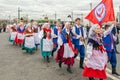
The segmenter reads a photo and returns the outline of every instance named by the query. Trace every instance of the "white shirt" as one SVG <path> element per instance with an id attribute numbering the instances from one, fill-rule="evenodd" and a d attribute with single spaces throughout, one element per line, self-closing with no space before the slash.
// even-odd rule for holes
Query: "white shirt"
<path id="1" fill-rule="evenodd" d="M 59 34 L 59 30 L 58 33 L 57 31 L 58 35 L 54 34 L 54 29 L 53 29 L 51 34 L 52 38 L 57 38 Z M 57 26 L 56 27 L 58 30 Z"/>
<path id="2" fill-rule="evenodd" d="M 76 32 L 76 29 L 74 25 L 72 29 L 73 34 L 77 36 L 76 39 L 79 39 L 80 41 L 79 45 L 85 45 L 83 44 L 85 43 L 78 38 L 82 37 L 82 34 L 80 29 L 80 33 L 79 36 Z M 86 38 L 87 37 L 86 32 L 86 30 L 83 26 L 83 32 L 84 36 L 83 37 Z M 80 25 L 81 26 L 76 25 L 78 29 L 79 28 L 82 26 Z"/>
<path id="3" fill-rule="evenodd" d="M 105 37 L 110 34 L 112 30 L 115 25 L 113 23 L 106 31 L 105 30 L 103 34 L 104 36 Z M 112 35 L 115 42 L 117 38 L 118 37 L 116 37 L 113 35 Z M 114 49 L 114 46 L 112 42 L 112 49 Z"/>
<path id="4" fill-rule="evenodd" d="M 66 33 L 69 35 L 70 34 L 70 30 L 67 30 L 66 28 Z"/>

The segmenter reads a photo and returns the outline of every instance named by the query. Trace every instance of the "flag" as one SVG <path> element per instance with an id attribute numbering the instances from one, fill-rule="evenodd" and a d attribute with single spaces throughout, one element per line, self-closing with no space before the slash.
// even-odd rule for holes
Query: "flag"
<path id="1" fill-rule="evenodd" d="M 102 0 L 89 14 L 84 18 L 87 19 L 93 23 L 94 24 L 101 24 L 105 22 L 111 21 L 115 21 L 115 17 L 114 13 L 113 2 L 112 0 Z"/>

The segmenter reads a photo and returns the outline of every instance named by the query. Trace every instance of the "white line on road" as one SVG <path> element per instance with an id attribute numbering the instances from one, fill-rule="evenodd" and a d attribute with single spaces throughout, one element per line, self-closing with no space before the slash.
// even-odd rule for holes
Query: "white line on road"
<path id="1" fill-rule="evenodd" d="M 118 78 L 108 73 L 106 73 L 108 77 L 114 80 L 120 80 L 120 78 Z"/>

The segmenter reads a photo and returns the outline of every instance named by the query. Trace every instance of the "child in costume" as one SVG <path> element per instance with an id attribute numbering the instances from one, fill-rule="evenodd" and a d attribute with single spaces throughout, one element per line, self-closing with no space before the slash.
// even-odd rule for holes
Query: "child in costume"
<path id="1" fill-rule="evenodd" d="M 108 57 L 108 61 L 109 61 L 112 67 L 112 74 L 114 74 L 118 76 L 120 76 L 120 74 L 117 73 L 116 68 L 117 64 L 116 53 L 115 46 L 115 42 L 117 39 L 117 34 L 115 37 L 112 33 L 112 31 L 115 26 L 116 28 L 116 23 L 112 24 L 111 26 L 107 24 L 106 26 L 105 24 L 105 31 L 103 37 L 103 43 L 105 48 L 107 52 Z"/>
<path id="2" fill-rule="evenodd" d="M 60 32 L 62 27 L 60 26 L 60 22 L 56 22 L 56 26 L 53 28 L 52 33 L 53 41 L 54 47 L 52 52 L 52 56 L 53 56 L 55 51 L 57 50 L 58 44 L 57 42 L 59 33 Z"/>
<path id="3" fill-rule="evenodd" d="M 45 59 L 46 59 L 48 63 L 50 62 L 49 57 L 51 55 L 53 48 L 53 44 L 51 36 L 51 31 L 49 23 L 45 23 L 42 28 L 42 29 L 39 34 L 40 39 L 41 39 L 40 43 L 40 47 L 41 53 L 44 58 Z"/>
<path id="4" fill-rule="evenodd" d="M 25 36 L 24 43 L 22 48 L 24 51 L 25 49 L 27 53 L 28 52 L 32 54 L 32 53 L 36 48 L 35 47 L 34 34 L 34 30 L 33 32 L 32 27 L 30 23 L 28 23 L 25 30 L 24 34 Z"/>
<path id="5" fill-rule="evenodd" d="M 90 30 L 89 35 L 88 39 L 89 37 L 87 48 L 87 53 L 88 53 L 87 57 L 87 61 L 85 63 L 85 67 L 83 72 L 83 76 L 85 77 L 89 77 L 89 80 L 96 80 L 93 78 L 98 78 L 100 80 L 106 79 L 107 78 L 106 73 L 106 65 L 108 60 L 106 51 L 103 45 L 102 40 L 102 30 L 99 25 L 97 25 L 93 26 Z"/>
<path id="6" fill-rule="evenodd" d="M 22 45 L 24 41 L 24 37 L 25 25 L 24 27 L 23 22 L 20 22 L 18 27 L 17 28 L 17 34 L 15 39 L 15 43 L 21 46 L 22 46 Z"/>
<path id="7" fill-rule="evenodd" d="M 38 45 L 40 45 L 40 40 L 38 36 L 39 35 L 38 30 L 38 23 L 37 22 L 33 22 L 32 27 L 34 31 L 34 38 L 36 47 L 36 51 L 38 49 Z"/>
<path id="8" fill-rule="evenodd" d="M 15 25 L 10 25 L 10 33 L 9 42 L 13 43 L 14 46 L 14 41 L 17 34 L 16 25 L 14 24 Z"/>
<path id="9" fill-rule="evenodd" d="M 65 25 L 65 29 L 64 27 L 63 32 L 62 30 L 58 36 L 58 47 L 56 61 L 58 62 L 60 69 L 62 65 L 62 63 L 63 63 L 67 65 L 67 71 L 70 73 L 72 73 L 71 69 L 71 65 L 72 67 L 74 63 L 74 56 L 76 52 L 75 51 L 71 40 L 73 35 L 71 31 L 71 26 L 69 22 L 66 22 Z"/>

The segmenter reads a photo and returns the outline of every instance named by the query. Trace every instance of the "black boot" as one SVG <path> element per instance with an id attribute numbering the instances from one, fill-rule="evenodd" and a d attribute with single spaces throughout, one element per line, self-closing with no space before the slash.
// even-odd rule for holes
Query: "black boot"
<path id="1" fill-rule="evenodd" d="M 113 67 L 112 65 L 112 74 L 114 74 L 118 76 L 120 76 L 120 73 L 119 75 L 116 71 L 116 67 Z"/>
<path id="2" fill-rule="evenodd" d="M 120 52 L 116 51 L 117 54 L 120 54 Z"/>
<path id="3" fill-rule="evenodd" d="M 79 68 L 80 68 L 84 69 L 83 65 L 84 59 L 80 59 Z"/>
<path id="4" fill-rule="evenodd" d="M 48 64 L 50 61 L 49 60 L 49 56 L 47 56 L 47 60 Z"/>
<path id="5" fill-rule="evenodd" d="M 13 47 L 15 45 L 14 41 L 13 43 Z"/>
<path id="6" fill-rule="evenodd" d="M 45 61 L 45 56 L 43 57 L 44 59 Z"/>
<path id="7" fill-rule="evenodd" d="M 61 69 L 62 66 L 62 62 L 60 61 L 59 60 L 58 64 Z"/>
<path id="8" fill-rule="evenodd" d="M 33 55 L 33 52 L 31 51 L 28 53 L 31 55 Z"/>
<path id="9" fill-rule="evenodd" d="M 89 78 L 89 80 L 96 80 L 93 78 Z"/>
<path id="10" fill-rule="evenodd" d="M 38 46 L 36 46 L 36 52 L 38 50 Z"/>
<path id="11" fill-rule="evenodd" d="M 53 58 L 54 54 L 54 51 L 52 51 L 51 55 Z"/>
<path id="12" fill-rule="evenodd" d="M 30 51 L 26 50 L 26 54 L 27 53 Z"/>
<path id="13" fill-rule="evenodd" d="M 72 73 L 70 65 L 68 65 L 67 70 L 69 73 Z"/>

